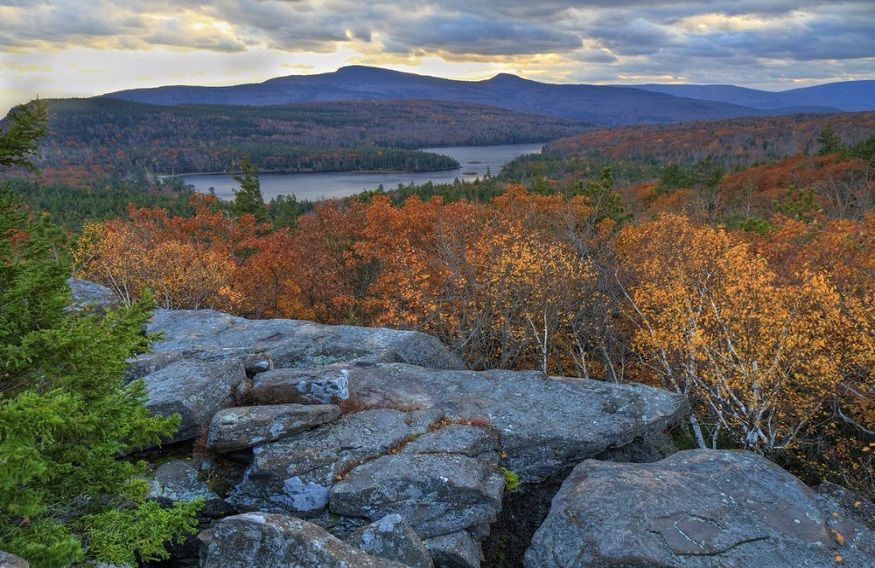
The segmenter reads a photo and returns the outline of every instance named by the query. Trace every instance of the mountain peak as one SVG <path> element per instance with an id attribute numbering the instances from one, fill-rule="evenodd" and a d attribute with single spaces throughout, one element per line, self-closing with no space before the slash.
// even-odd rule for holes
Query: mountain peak
<path id="1" fill-rule="evenodd" d="M 400 77 L 411 76 L 412 74 L 394 70 L 376 67 L 361 65 L 350 65 L 338 68 L 332 75 L 344 78 L 357 78 L 366 79 L 392 77 L 395 78 Z"/>
<path id="2" fill-rule="evenodd" d="M 513 74 L 509 73 L 498 73 L 493 77 L 486 82 L 493 83 L 512 83 L 533 82 Z"/>

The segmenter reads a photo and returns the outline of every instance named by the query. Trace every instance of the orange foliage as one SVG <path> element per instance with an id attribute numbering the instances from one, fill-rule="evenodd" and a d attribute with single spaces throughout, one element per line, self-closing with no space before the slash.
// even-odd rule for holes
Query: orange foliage
<path id="1" fill-rule="evenodd" d="M 727 176 L 720 184 L 720 190 L 726 201 L 747 216 L 755 215 L 768 217 L 774 212 L 773 203 L 785 196 L 789 188 L 814 190 L 820 207 L 829 218 L 858 218 L 875 203 L 871 166 L 859 158 L 843 160 L 837 155 L 817 156 L 798 155 L 767 164 L 752 167 Z"/>
<path id="2" fill-rule="evenodd" d="M 128 301 L 136 299 L 148 288 L 160 307 L 171 309 L 193 309 L 208 308 L 249 315 L 268 316 L 288 315 L 288 310 L 300 310 L 299 288 L 280 274 L 294 260 L 282 252 L 286 233 L 265 234 L 267 227 L 257 225 L 250 215 L 234 221 L 222 212 L 209 209 L 214 198 L 193 196 L 196 215 L 189 218 L 170 217 L 163 209 L 129 209 L 131 221 L 114 220 L 99 224 L 86 224 L 74 255 L 80 275 L 109 285 Z"/>
<path id="3" fill-rule="evenodd" d="M 670 216 L 623 231 L 617 245 L 629 275 L 627 297 L 631 310 L 630 315 L 637 327 L 631 341 L 663 386 L 692 397 L 697 421 L 711 425 L 711 445 L 698 433 L 700 446 L 715 445 L 719 431 L 730 432 L 742 446 L 766 453 L 781 451 L 806 441 L 830 409 L 844 377 L 843 360 L 829 339 L 841 336 L 848 323 L 842 313 L 841 296 L 822 273 L 808 270 L 795 273 L 790 281 L 778 277 L 764 257 L 733 235 L 694 223 L 683 217 Z"/>
<path id="4" fill-rule="evenodd" d="M 737 444 L 763 453 L 800 455 L 805 468 L 875 494 L 865 463 L 875 464 L 870 447 L 875 420 L 875 215 L 807 223 L 784 218 L 772 219 L 778 228 L 765 236 L 715 229 L 680 215 L 669 215 L 618 231 L 613 220 L 598 218 L 584 198 L 534 195 L 513 184 L 490 203 L 423 201 L 412 197 L 400 208 L 381 195 L 366 203 L 324 202 L 299 219 L 298 228 L 272 231 L 246 215 L 237 221 L 214 209 L 210 198 L 196 198 L 197 214 L 189 219 L 173 218 L 161 210 L 131 210 L 131 220 L 86 225 L 75 254 L 83 276 L 108 284 L 130 299 L 149 288 L 164 308 L 213 308 L 249 316 L 305 318 L 324 322 L 390 326 L 430 332 L 465 357 L 472 368 L 535 368 L 546 372 L 622 381 L 630 376 L 688 395 L 695 411 L 692 423 L 701 446 L 713 446 L 728 434 Z M 652 185 L 633 190 L 654 210 L 674 211 L 696 206 L 683 190 L 657 197 Z"/>
<path id="5" fill-rule="evenodd" d="M 850 419 L 870 430 L 875 430 L 875 234 L 875 212 L 869 212 L 859 221 L 841 219 L 828 221 L 821 225 L 813 225 L 787 219 L 777 219 L 779 229 L 754 242 L 785 277 L 800 271 L 812 271 L 822 274 L 839 293 L 841 310 L 841 323 L 829 338 L 837 360 L 841 366 L 843 379 L 837 394 L 841 403 L 837 408 L 837 412 L 848 411 Z"/>
<path id="6" fill-rule="evenodd" d="M 457 203 L 445 206 L 439 199 L 425 203 L 413 197 L 400 208 L 392 207 L 387 198 L 377 197 L 364 209 L 365 227 L 352 249 L 367 282 L 360 304 L 371 323 L 425 330 L 464 352 L 474 367 L 536 367 L 545 370 L 580 371 L 580 366 L 571 355 L 581 324 L 584 297 L 592 292 L 595 272 L 579 252 L 586 239 L 581 224 L 591 210 L 579 199 L 529 195 L 521 186 L 511 186 L 507 193 L 490 204 Z"/>

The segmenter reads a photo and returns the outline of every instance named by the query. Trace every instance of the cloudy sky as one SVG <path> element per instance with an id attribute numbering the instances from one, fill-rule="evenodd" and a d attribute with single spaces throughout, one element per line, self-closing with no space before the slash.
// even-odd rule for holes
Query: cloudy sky
<path id="1" fill-rule="evenodd" d="M 506 72 L 553 83 L 633 84 L 651 82 L 720 83 L 779 90 L 843 80 L 875 79 L 875 0 L 824 1 L 792 0 L 703 0 L 691 2 L 632 0 L 563 1 L 549 0 L 216 0 L 211 2 L 142 0 L 0 0 L 0 112 L 35 97 L 88 96 L 128 88 L 177 84 L 222 85 L 262 81 L 275 76 L 327 72 L 348 64 L 373 65 L 428 75 L 475 80 Z"/>

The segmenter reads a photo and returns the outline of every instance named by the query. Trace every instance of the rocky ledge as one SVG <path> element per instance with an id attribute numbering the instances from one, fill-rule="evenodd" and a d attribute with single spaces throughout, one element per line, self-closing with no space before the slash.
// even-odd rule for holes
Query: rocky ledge
<path id="1" fill-rule="evenodd" d="M 322 325 L 290 320 L 252 321 L 211 311 L 157 311 L 148 331 L 162 334 L 152 353 L 133 361 L 131 377 L 144 379 L 154 413 L 179 413 L 184 419 L 175 441 L 197 439 L 203 457 L 161 465 L 153 479 L 156 498 L 206 497 L 201 565 L 281 565 L 290 554 L 313 566 L 331 565 L 323 556 L 330 550 L 339 565 L 370 565 L 369 555 L 410 565 L 481 566 L 481 545 L 501 512 L 508 479 L 534 485 L 568 470 L 581 461 L 619 448 L 638 447 L 687 413 L 685 400 L 668 392 L 638 385 L 618 385 L 525 372 L 464 370 L 458 358 L 430 336 L 413 332 Z M 428 562 L 382 551 L 401 549 L 396 539 L 423 545 Z M 376 540 L 392 542 L 383 547 L 367 548 Z"/>
<path id="2" fill-rule="evenodd" d="M 153 352 L 132 361 L 130 379 L 144 379 L 153 413 L 179 413 L 184 419 L 173 448 L 153 452 L 152 497 L 162 501 L 204 499 L 201 534 L 176 549 L 170 565 L 215 567 L 490 566 L 707 566 L 875 564 L 873 533 L 861 512 L 871 505 L 836 487 L 818 494 L 772 463 L 747 452 L 693 451 L 673 453 L 661 432 L 689 412 L 686 400 L 668 392 L 639 385 L 619 385 L 526 372 L 465 370 L 460 360 L 434 338 L 414 332 L 325 325 L 289 320 L 252 321 L 212 311 L 156 311 L 148 331 L 163 333 Z"/>

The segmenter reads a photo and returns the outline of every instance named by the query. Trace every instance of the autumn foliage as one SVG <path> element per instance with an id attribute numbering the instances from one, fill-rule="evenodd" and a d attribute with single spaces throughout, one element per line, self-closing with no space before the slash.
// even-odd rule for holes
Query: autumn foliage
<path id="1" fill-rule="evenodd" d="M 273 230 L 245 214 L 236 219 L 218 209 L 208 198 L 196 198 L 196 215 L 183 220 L 160 210 L 131 210 L 129 219 L 87 226 L 76 254 L 83 275 L 112 286 L 131 299 L 149 288 L 162 307 L 218 309 L 252 317 L 282 317 L 421 330 L 432 333 L 465 357 L 472 368 L 535 368 L 551 373 L 618 381 L 637 380 L 687 394 L 694 410 L 689 429 L 700 447 L 743 447 L 797 464 L 810 473 L 872 492 L 870 447 L 875 429 L 875 252 L 875 213 L 831 221 L 816 211 L 812 220 L 775 216 L 766 235 L 718 227 L 700 217 L 668 213 L 637 223 L 619 225 L 586 196 L 536 195 L 519 186 L 508 186 L 505 193 L 487 203 L 424 201 L 414 197 L 397 207 L 380 194 L 361 201 L 321 203 L 293 229 Z"/>
<path id="2" fill-rule="evenodd" d="M 770 454 L 792 446 L 813 433 L 845 381 L 846 359 L 855 355 L 841 352 L 844 346 L 832 342 L 855 326 L 843 315 L 841 296 L 826 273 L 802 265 L 788 278 L 781 278 L 763 257 L 737 235 L 692 223 L 684 217 L 669 216 L 625 230 L 617 244 L 629 273 L 628 310 L 635 327 L 631 344 L 661 386 L 689 395 L 697 410 L 693 418 L 710 421 L 711 447 L 722 432 L 735 437 L 740 446 Z M 867 338 L 848 337 L 853 347 Z"/>

